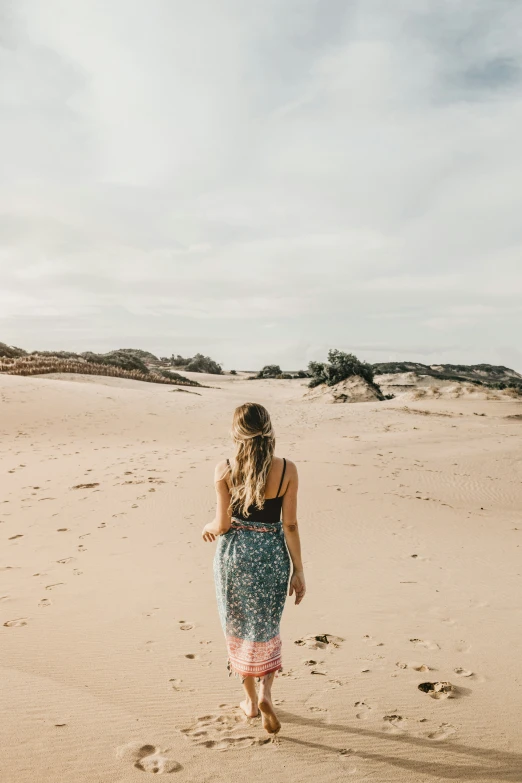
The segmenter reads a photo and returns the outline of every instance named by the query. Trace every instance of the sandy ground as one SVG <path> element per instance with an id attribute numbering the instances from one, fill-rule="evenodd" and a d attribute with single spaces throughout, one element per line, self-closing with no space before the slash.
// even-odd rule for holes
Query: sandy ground
<path id="1" fill-rule="evenodd" d="M 247 381 L 241 378 L 210 379 L 215 387 L 188 394 L 152 384 L 90 377 L 30 378 L 0 376 L 0 626 L 2 717 L 0 728 L 2 783 L 119 783 L 144 780 L 156 770 L 182 782 L 366 780 L 378 783 L 437 781 L 522 781 L 521 679 L 522 629 L 522 419 L 522 403 L 449 400 L 404 405 L 395 401 L 342 405 L 304 403 L 302 381 Z M 232 452 L 227 437 L 234 406 L 247 400 L 263 402 L 272 413 L 278 439 L 277 453 L 297 462 L 301 479 L 299 513 L 309 593 L 300 607 L 287 602 L 282 627 L 285 672 L 274 683 L 283 727 L 278 742 L 267 742 L 258 718 L 247 722 L 236 709 L 241 685 L 227 676 L 225 647 L 217 614 L 212 573 L 213 545 L 201 543 L 200 528 L 214 515 L 213 464 Z M 456 686 L 450 697 L 437 699 L 418 689 L 419 683 L 443 681 Z M 328 634 L 338 637 L 337 645 L 317 643 L 313 637 Z"/>

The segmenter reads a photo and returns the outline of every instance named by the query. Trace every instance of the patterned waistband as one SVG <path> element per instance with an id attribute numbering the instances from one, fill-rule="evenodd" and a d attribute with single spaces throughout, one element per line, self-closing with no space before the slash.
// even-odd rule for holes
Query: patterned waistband
<path id="1" fill-rule="evenodd" d="M 267 524 L 262 522 L 257 522 L 254 520 L 245 520 L 238 518 L 232 517 L 231 526 L 231 530 L 246 530 L 265 533 L 277 533 L 281 528 L 281 522 Z"/>

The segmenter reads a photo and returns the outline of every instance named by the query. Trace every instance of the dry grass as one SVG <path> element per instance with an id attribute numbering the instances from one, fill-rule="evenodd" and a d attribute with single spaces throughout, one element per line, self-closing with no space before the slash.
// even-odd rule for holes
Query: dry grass
<path id="1" fill-rule="evenodd" d="M 93 363 L 85 361 L 72 359 L 68 360 L 45 356 L 32 355 L 14 358 L 0 357 L 0 373 L 25 376 L 55 373 L 71 373 L 115 377 L 162 384 L 186 386 L 201 386 L 201 384 L 188 379 L 165 378 L 152 372 L 147 374 L 134 370 L 126 370 L 109 365 Z"/>

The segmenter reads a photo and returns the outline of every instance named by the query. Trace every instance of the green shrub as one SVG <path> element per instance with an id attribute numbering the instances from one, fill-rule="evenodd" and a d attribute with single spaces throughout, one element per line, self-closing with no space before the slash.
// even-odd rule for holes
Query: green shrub
<path id="1" fill-rule="evenodd" d="M 279 378 L 282 374 L 280 366 L 275 364 L 273 365 L 266 365 L 257 373 L 256 378 Z"/>
<path id="2" fill-rule="evenodd" d="M 8 346 L 7 344 L 0 342 L 0 357 L 12 358 L 16 358 L 27 355 L 23 349 L 12 346 Z"/>
<path id="3" fill-rule="evenodd" d="M 165 369 L 157 369 L 156 373 L 169 380 L 179 380 L 188 382 L 188 379 L 183 376 L 177 372 Z"/>
<path id="4" fill-rule="evenodd" d="M 141 359 L 135 355 L 124 352 L 117 351 L 113 351 L 105 354 L 98 354 L 91 352 L 85 352 L 81 354 L 82 358 L 91 363 L 108 365 L 120 368 L 126 370 L 135 370 L 145 374 L 149 374 L 149 369 Z"/>
<path id="5" fill-rule="evenodd" d="M 176 357 L 173 353 L 168 362 L 173 366 L 183 367 L 187 365 L 191 360 L 190 358 L 185 358 L 178 354 Z"/>
<path id="6" fill-rule="evenodd" d="M 334 385 L 347 378 L 354 376 L 359 376 L 375 387 L 373 366 L 368 363 L 361 361 L 353 354 L 349 353 L 345 353 L 336 349 L 331 349 L 328 353 L 328 362 L 324 363 L 311 361 L 309 364 L 309 375 L 312 377 L 309 383 L 309 387 L 314 387 L 323 383 L 330 386 Z"/>
<path id="7" fill-rule="evenodd" d="M 187 371 L 208 373 L 215 374 L 223 374 L 222 366 L 210 358 L 199 353 L 189 360 L 189 363 L 185 365 L 184 369 Z"/>
<path id="8" fill-rule="evenodd" d="M 52 357 L 62 359 L 78 359 L 81 357 L 78 353 L 66 351 L 34 351 L 29 354 L 33 356 Z"/>

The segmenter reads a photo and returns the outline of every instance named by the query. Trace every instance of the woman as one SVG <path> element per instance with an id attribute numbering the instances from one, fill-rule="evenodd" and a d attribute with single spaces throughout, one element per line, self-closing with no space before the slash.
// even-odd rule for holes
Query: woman
<path id="1" fill-rule="evenodd" d="M 256 717 L 261 711 L 263 726 L 271 735 L 280 731 L 280 723 L 274 711 L 271 692 L 274 676 L 282 667 L 279 627 L 288 587 L 290 597 L 295 593 L 295 603 L 299 604 L 305 595 L 305 584 L 296 514 L 298 482 L 297 468 L 291 461 L 274 456 L 275 438 L 269 414 L 263 406 L 255 403 L 246 403 L 235 409 L 231 435 L 236 448 L 232 466 L 227 458 L 215 467 L 217 502 L 216 517 L 203 528 L 203 540 L 209 542 L 220 536 L 214 559 L 214 572 L 219 613 L 227 644 L 229 672 L 241 676 L 246 698 L 239 704 L 248 718 Z M 293 565 L 293 572 L 290 579 L 290 557 Z M 260 684 L 258 695 L 255 683 L 256 678 Z"/>

